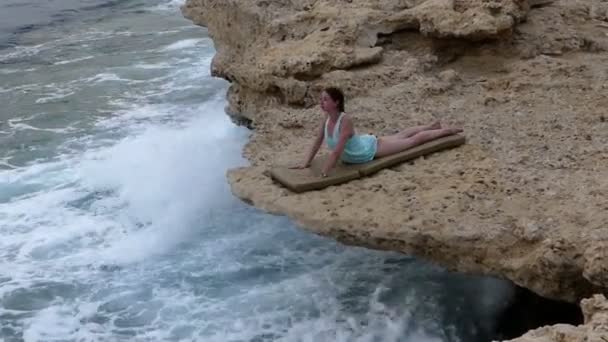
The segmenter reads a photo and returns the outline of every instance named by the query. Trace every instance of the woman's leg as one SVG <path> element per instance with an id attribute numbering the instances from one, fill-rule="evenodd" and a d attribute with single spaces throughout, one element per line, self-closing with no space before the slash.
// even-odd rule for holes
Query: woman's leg
<path id="1" fill-rule="evenodd" d="M 403 139 L 408 138 L 417 134 L 423 131 L 440 129 L 441 127 L 440 121 L 435 121 L 434 123 L 427 125 L 417 126 L 409 128 L 407 128 L 397 133 L 392 135 L 386 136 L 386 138 L 391 139 Z"/>
<path id="2" fill-rule="evenodd" d="M 375 157 L 378 158 L 394 154 L 436 139 L 442 137 L 462 132 L 464 130 L 457 128 L 443 128 L 445 129 L 428 130 L 422 131 L 408 138 L 402 139 L 396 139 L 392 136 L 379 138 Z"/>

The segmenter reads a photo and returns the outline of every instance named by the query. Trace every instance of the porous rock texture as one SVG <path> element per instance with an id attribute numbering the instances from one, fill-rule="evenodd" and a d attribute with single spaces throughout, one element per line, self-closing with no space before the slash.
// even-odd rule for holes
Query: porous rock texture
<path id="1" fill-rule="evenodd" d="M 230 170 L 227 175 L 234 195 L 265 211 L 289 216 L 303 228 L 357 246 L 398 251 L 433 261 L 451 270 L 506 278 L 543 296 L 575 303 L 608 289 L 608 2 L 601 0 L 191 0 L 182 7 L 183 16 L 208 29 L 217 51 L 212 63 L 212 74 L 230 81 L 227 112 L 236 120 L 254 129 L 244 153 L 251 165 Z M 468 144 L 379 172 L 373 176 L 320 190 L 296 195 L 272 181 L 267 172 L 269 166 L 302 163 L 324 116 L 318 106 L 319 93 L 325 86 L 339 86 L 346 94 L 346 112 L 351 115 L 359 133 L 392 134 L 404 128 L 440 120 L 443 125 L 463 127 Z"/>

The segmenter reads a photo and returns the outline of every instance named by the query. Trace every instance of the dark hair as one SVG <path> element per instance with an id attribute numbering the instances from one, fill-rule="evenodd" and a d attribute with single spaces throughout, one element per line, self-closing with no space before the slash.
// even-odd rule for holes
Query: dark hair
<path id="1" fill-rule="evenodd" d="M 331 97 L 334 102 L 338 102 L 338 108 L 340 112 L 344 112 L 344 96 L 341 90 L 337 88 L 333 87 L 329 87 L 324 89 L 325 92 Z"/>

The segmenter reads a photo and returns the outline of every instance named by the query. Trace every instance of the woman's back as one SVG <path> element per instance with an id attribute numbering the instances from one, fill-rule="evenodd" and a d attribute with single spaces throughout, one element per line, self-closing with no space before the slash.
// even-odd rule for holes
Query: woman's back
<path id="1" fill-rule="evenodd" d="M 375 155 L 377 146 L 377 140 L 375 136 L 367 134 L 363 135 L 359 135 L 355 132 L 346 142 L 341 158 L 343 162 L 350 163 L 363 163 L 373 159 Z M 346 113 L 340 113 L 340 114 L 330 135 L 328 132 L 328 128 L 329 118 L 326 120 L 324 130 L 325 138 L 330 149 L 334 150 L 339 141 L 341 124 L 342 120 Z"/>

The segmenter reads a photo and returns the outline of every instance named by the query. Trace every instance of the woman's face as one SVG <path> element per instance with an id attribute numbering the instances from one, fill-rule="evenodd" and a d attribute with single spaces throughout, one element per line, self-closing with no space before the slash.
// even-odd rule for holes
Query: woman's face
<path id="1" fill-rule="evenodd" d="M 321 94 L 320 105 L 323 110 L 327 112 L 334 112 L 336 111 L 338 107 L 338 103 L 335 102 L 326 92 L 322 92 Z"/>

